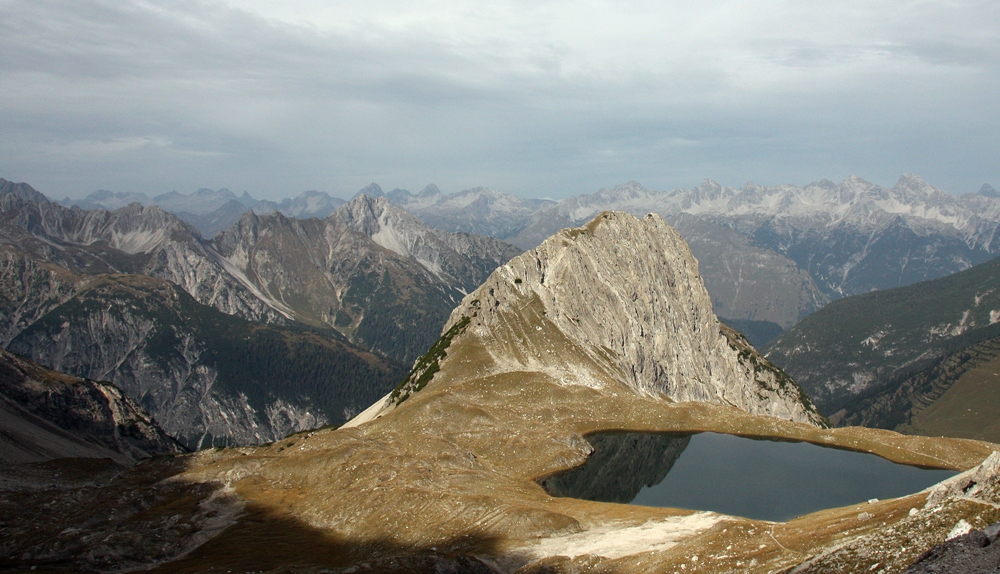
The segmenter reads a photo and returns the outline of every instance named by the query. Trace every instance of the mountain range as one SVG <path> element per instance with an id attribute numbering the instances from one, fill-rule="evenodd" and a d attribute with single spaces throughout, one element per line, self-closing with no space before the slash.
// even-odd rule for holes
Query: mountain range
<path id="1" fill-rule="evenodd" d="M 183 194 L 175 191 L 150 197 L 143 193 L 97 190 L 80 199 L 65 198 L 58 203 L 65 207 L 79 207 L 85 210 L 100 209 L 114 211 L 135 202 L 145 206 L 157 206 L 195 227 L 204 237 L 210 238 L 233 224 L 247 211 L 252 209 L 261 215 L 277 211 L 290 217 L 307 218 L 324 218 L 346 202 L 342 199 L 331 196 L 327 193 L 314 190 L 305 191 L 294 198 L 286 198 L 279 202 L 255 199 L 246 190 L 239 196 L 226 188 L 215 190 L 201 188 L 190 194 Z"/>
<path id="2" fill-rule="evenodd" d="M 634 182 L 558 201 L 521 198 L 479 186 L 447 195 L 431 184 L 416 194 L 399 188 L 386 193 L 374 182 L 357 194 L 383 198 L 416 216 L 432 228 L 491 236 L 528 250 L 559 229 L 580 224 L 604 210 L 624 210 L 639 216 L 651 211 L 662 215 L 683 234 L 699 262 L 717 314 L 756 333 L 775 333 L 775 324 L 784 331 L 808 314 L 839 297 L 900 286 L 953 273 L 996 256 L 998 247 L 997 229 L 1000 224 L 1000 195 L 986 183 L 978 193 L 957 196 L 938 190 L 915 175 L 905 175 L 890 189 L 853 176 L 837 184 L 824 180 L 801 187 L 786 185 L 767 187 L 750 184 L 736 190 L 707 180 L 695 188 L 653 192 Z M 210 237 L 232 225 L 251 206 L 259 215 L 277 210 L 292 218 L 326 217 L 341 200 L 313 191 L 279 203 L 258 201 L 224 190 L 200 190 L 188 196 L 173 193 L 150 200 L 141 195 L 95 192 L 79 205 L 117 207 L 129 200 L 152 203 L 163 197 L 162 203 Z M 218 211 L 200 211 L 193 206 L 213 206 Z M 179 197 L 188 197 L 188 206 L 180 210 Z"/>
<path id="3" fill-rule="evenodd" d="M 3 346 L 36 362 L 73 376 L 114 383 L 131 399 L 148 411 L 169 434 L 191 449 L 217 445 L 261 443 L 276 440 L 291 432 L 343 421 L 394 386 L 405 372 L 400 364 L 355 347 L 333 330 L 319 330 L 288 321 L 279 326 L 253 322 L 199 303 L 175 283 L 139 274 L 77 273 L 37 259 L 8 245 L 0 247 L 0 319 L 4 323 Z"/>
<path id="4" fill-rule="evenodd" d="M 215 237 L 210 243 L 236 275 L 244 277 L 261 298 L 300 322 L 336 329 L 354 343 L 409 364 L 432 344 L 449 313 L 465 293 L 476 287 L 493 269 L 521 251 L 496 239 L 461 233 L 451 233 L 429 228 L 413 216 L 385 200 L 360 195 L 324 219 L 293 219 L 276 212 L 261 216 L 248 212 L 231 228 Z"/>
<path id="5" fill-rule="evenodd" d="M 341 422 L 389 390 L 405 373 L 404 366 L 426 350 L 460 298 L 518 250 L 495 239 L 434 230 L 386 200 L 359 197 L 324 219 L 291 219 L 276 211 L 261 216 L 251 211 L 213 241 L 204 240 L 193 227 L 158 207 L 132 203 L 116 210 L 68 208 L 55 204 L 27 185 L 0 181 L 0 264 L 5 268 L 0 284 L 3 346 L 54 369 L 82 377 L 114 382 L 158 419 L 164 428 L 190 448 L 271 441 L 296 431 Z"/>
<path id="6" fill-rule="evenodd" d="M 449 194 L 442 193 L 433 183 L 416 194 L 398 188 L 386 194 L 378 185 L 373 183 L 363 189 L 358 193 L 376 197 L 385 197 L 393 204 L 402 207 L 432 227 L 453 231 L 461 231 L 505 239 L 515 237 L 530 223 L 537 212 L 555 206 L 556 202 L 545 199 L 526 199 L 482 187 L 476 187 Z M 524 248 L 535 247 L 531 245 Z"/>
<path id="7" fill-rule="evenodd" d="M 448 230 L 470 229 L 530 249 L 561 228 L 579 225 L 605 210 L 623 210 L 639 216 L 651 212 L 660 214 L 682 233 L 701 265 L 704 279 L 719 317 L 774 332 L 767 322 L 786 329 L 832 300 L 849 295 L 901 286 L 954 273 L 996 256 L 1000 247 L 1000 199 L 988 184 L 979 193 L 956 196 L 935 188 L 915 175 L 903 175 L 893 188 L 885 188 L 852 176 L 838 184 L 824 180 L 801 187 L 786 185 L 767 187 L 750 184 L 736 190 L 707 180 L 695 188 L 652 192 L 634 181 L 595 193 L 571 197 L 558 202 L 521 199 L 479 187 L 445 196 L 433 185 L 416 194 L 398 189 L 383 195 L 431 224 Z M 365 191 L 376 195 L 382 190 L 373 184 Z"/>
<path id="8" fill-rule="evenodd" d="M 3 517 L 0 564 L 14 571 L 40 567 L 80 570 L 372 572 L 794 572 L 801 573 L 902 571 L 942 540 L 989 531 L 1000 516 L 1000 454 L 982 441 L 907 436 L 873 428 L 830 428 L 794 382 L 715 317 L 695 259 L 679 234 L 659 216 L 606 212 L 581 227 L 566 229 L 502 265 L 464 297 L 403 382 L 343 427 L 308 430 L 267 445 L 205 450 L 185 456 L 154 458 L 110 476 L 69 474 L 69 463 L 52 465 L 43 486 L 6 477 L 31 470 L 0 469 L 0 513 Z M 875 454 L 896 462 L 965 471 L 925 490 L 886 500 L 869 499 L 778 523 L 697 510 L 612 504 L 552 495 L 538 483 L 593 456 L 592 434 L 616 434 L 614 445 L 628 446 L 627 431 L 671 437 L 708 432 L 813 444 Z"/>
<path id="9" fill-rule="evenodd" d="M 204 240 L 193 227 L 158 207 L 133 203 L 114 211 L 71 209 L 55 204 L 29 186 L 0 180 L 0 242 L 75 272 L 141 274 L 173 282 L 201 303 L 252 321 L 281 325 L 290 321 L 337 330 L 353 342 L 405 363 L 420 355 L 432 341 L 453 306 L 496 267 L 520 251 L 499 240 L 462 233 L 451 233 L 429 228 L 413 216 L 384 200 L 359 196 L 324 219 L 294 219 L 275 211 L 262 215 L 246 211 L 235 224 L 212 240 Z"/>

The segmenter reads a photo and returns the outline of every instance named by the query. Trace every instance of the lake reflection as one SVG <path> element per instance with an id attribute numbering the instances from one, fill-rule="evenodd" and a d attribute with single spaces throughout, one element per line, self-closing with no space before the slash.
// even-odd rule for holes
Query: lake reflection
<path id="1" fill-rule="evenodd" d="M 957 473 L 952 471 L 923 469 L 894 463 L 874 455 L 823 447 L 807 443 L 749 439 L 726 434 L 702 433 L 694 435 L 612 432 L 587 436 L 595 450 L 583 465 L 543 480 L 541 484 L 551 495 L 652 506 L 706 510 L 764 520 L 782 521 L 819 510 L 862 502 L 874 498 L 892 498 L 915 493 Z"/>

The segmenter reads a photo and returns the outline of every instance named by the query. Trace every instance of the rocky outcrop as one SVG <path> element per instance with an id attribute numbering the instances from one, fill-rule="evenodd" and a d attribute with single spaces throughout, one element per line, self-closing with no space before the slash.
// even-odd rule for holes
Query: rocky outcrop
<path id="1" fill-rule="evenodd" d="M 728 404 L 752 413 L 817 424 L 825 423 L 812 404 L 792 380 L 757 353 L 740 335 L 719 324 L 698 272 L 698 264 L 680 236 L 661 217 L 651 214 L 639 219 L 622 212 L 604 212 L 582 228 L 562 230 L 535 249 L 517 257 L 498 269 L 452 313 L 445 331 L 464 321 L 469 323 L 462 336 L 480 339 L 491 360 L 478 368 L 478 372 L 542 371 L 563 383 L 602 387 L 619 383 L 637 394 L 679 401 L 698 401 Z"/>
<path id="2" fill-rule="evenodd" d="M 73 457 L 111 458 L 122 463 L 131 462 L 154 455 L 183 452 L 184 448 L 172 438 L 141 408 L 113 384 L 70 376 L 50 370 L 0 348 L 0 459 L 10 462 L 35 462 L 58 458 Z"/>
<path id="3" fill-rule="evenodd" d="M 1000 533 L 1000 523 L 995 523 L 983 530 L 973 530 L 968 533 L 948 540 L 935 546 L 926 552 L 915 563 L 905 570 L 902 574 L 977 574 L 995 572 L 1000 568 L 1000 545 L 995 543 Z"/>
<path id="4" fill-rule="evenodd" d="M 26 254 L 6 245 L 0 245 L 0 275 L 3 279 L 0 283 L 0 346 L 5 347 L 19 333 L 42 318 L 47 313 L 71 297 L 86 278 L 58 266 L 35 260 Z"/>

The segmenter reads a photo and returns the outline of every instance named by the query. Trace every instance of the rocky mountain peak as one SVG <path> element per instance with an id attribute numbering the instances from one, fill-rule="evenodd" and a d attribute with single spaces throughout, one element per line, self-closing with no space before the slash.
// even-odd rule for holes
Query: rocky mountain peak
<path id="1" fill-rule="evenodd" d="M 337 220 L 351 229 L 372 237 L 380 232 L 389 219 L 415 219 L 402 209 L 392 205 L 385 196 L 371 196 L 364 194 L 359 194 L 352 200 L 340 207 L 337 211 L 330 215 L 330 219 Z"/>
<path id="2" fill-rule="evenodd" d="M 602 387 L 617 382 L 641 395 L 663 396 L 676 401 L 701 401 L 728 404 L 755 413 L 821 425 L 823 419 L 793 381 L 765 360 L 738 334 L 720 325 L 698 271 L 698 264 L 680 235 L 655 213 L 638 218 L 623 212 L 604 212 L 582 227 L 562 230 L 533 250 L 520 255 L 499 268 L 453 312 L 444 332 L 465 322 L 468 335 L 478 338 L 491 355 L 497 371 L 540 370 L 565 383 Z"/>
<path id="3" fill-rule="evenodd" d="M 922 178 L 915 174 L 909 173 L 902 175 L 894 187 L 892 191 L 900 192 L 906 196 L 911 196 L 914 201 L 926 200 L 935 195 L 939 194 L 946 193 L 934 187 Z"/>
<path id="4" fill-rule="evenodd" d="M 840 186 L 843 188 L 862 191 L 874 187 L 872 183 L 856 175 L 850 175 L 841 182 Z"/>
<path id="5" fill-rule="evenodd" d="M 381 187 L 377 183 L 373 182 L 358 191 L 355 197 L 361 196 L 363 195 L 376 198 L 379 197 L 383 197 L 385 194 Z"/>
<path id="6" fill-rule="evenodd" d="M 651 192 L 636 180 L 631 180 L 625 183 L 614 187 L 612 191 L 619 193 L 632 194 L 632 195 L 639 194 L 647 194 Z"/>
<path id="7" fill-rule="evenodd" d="M 248 208 L 253 207 L 259 202 L 249 194 L 245 189 L 238 200 L 241 204 Z"/>
<path id="8" fill-rule="evenodd" d="M 1000 198 L 1000 193 L 988 183 L 984 183 L 980 189 L 978 193 L 979 195 L 991 198 Z"/>
<path id="9" fill-rule="evenodd" d="M 217 235 L 214 240 L 217 246 L 229 244 L 235 241 L 239 241 L 245 238 L 255 242 L 259 233 L 261 218 L 272 218 L 284 217 L 281 213 L 276 211 L 265 214 L 258 214 L 252 210 L 248 210 L 228 229 Z M 219 251 L 225 251 L 223 248 Z"/>
<path id="10" fill-rule="evenodd" d="M 438 196 L 442 194 L 439 188 L 434 184 L 428 184 L 425 188 L 418 193 L 418 197 L 429 197 Z"/>
<path id="11" fill-rule="evenodd" d="M 704 191 L 708 191 L 719 192 L 722 190 L 722 186 L 717 182 L 709 178 L 705 178 L 698 187 L 700 189 Z"/>
<path id="12" fill-rule="evenodd" d="M 46 196 L 34 189 L 26 183 L 16 183 L 0 178 L 0 195 L 6 194 L 10 194 L 22 200 L 37 202 L 47 202 L 48 200 Z"/>

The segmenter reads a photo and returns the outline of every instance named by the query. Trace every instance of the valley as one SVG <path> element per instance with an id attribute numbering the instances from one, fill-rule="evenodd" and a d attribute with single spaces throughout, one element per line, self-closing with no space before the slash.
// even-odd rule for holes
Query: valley
<path id="1" fill-rule="evenodd" d="M 1000 413 L 985 406 L 991 403 L 992 385 L 980 386 L 981 398 L 969 394 L 966 381 L 988 381 L 982 374 L 963 379 L 966 372 L 975 371 L 995 358 L 1000 334 L 1000 297 L 997 287 L 1000 276 L 1000 260 L 995 259 L 947 277 L 903 287 L 840 299 L 810 316 L 768 346 L 767 356 L 797 380 L 835 422 L 918 432 L 913 423 L 927 409 L 934 413 L 946 403 L 934 406 L 945 394 L 951 402 L 960 393 L 980 414 L 978 419 L 968 411 L 961 417 L 951 416 L 950 431 L 939 418 L 933 434 L 1000 440 L 1000 435 L 979 424 Z M 963 384 L 950 390 L 961 379 Z"/>

